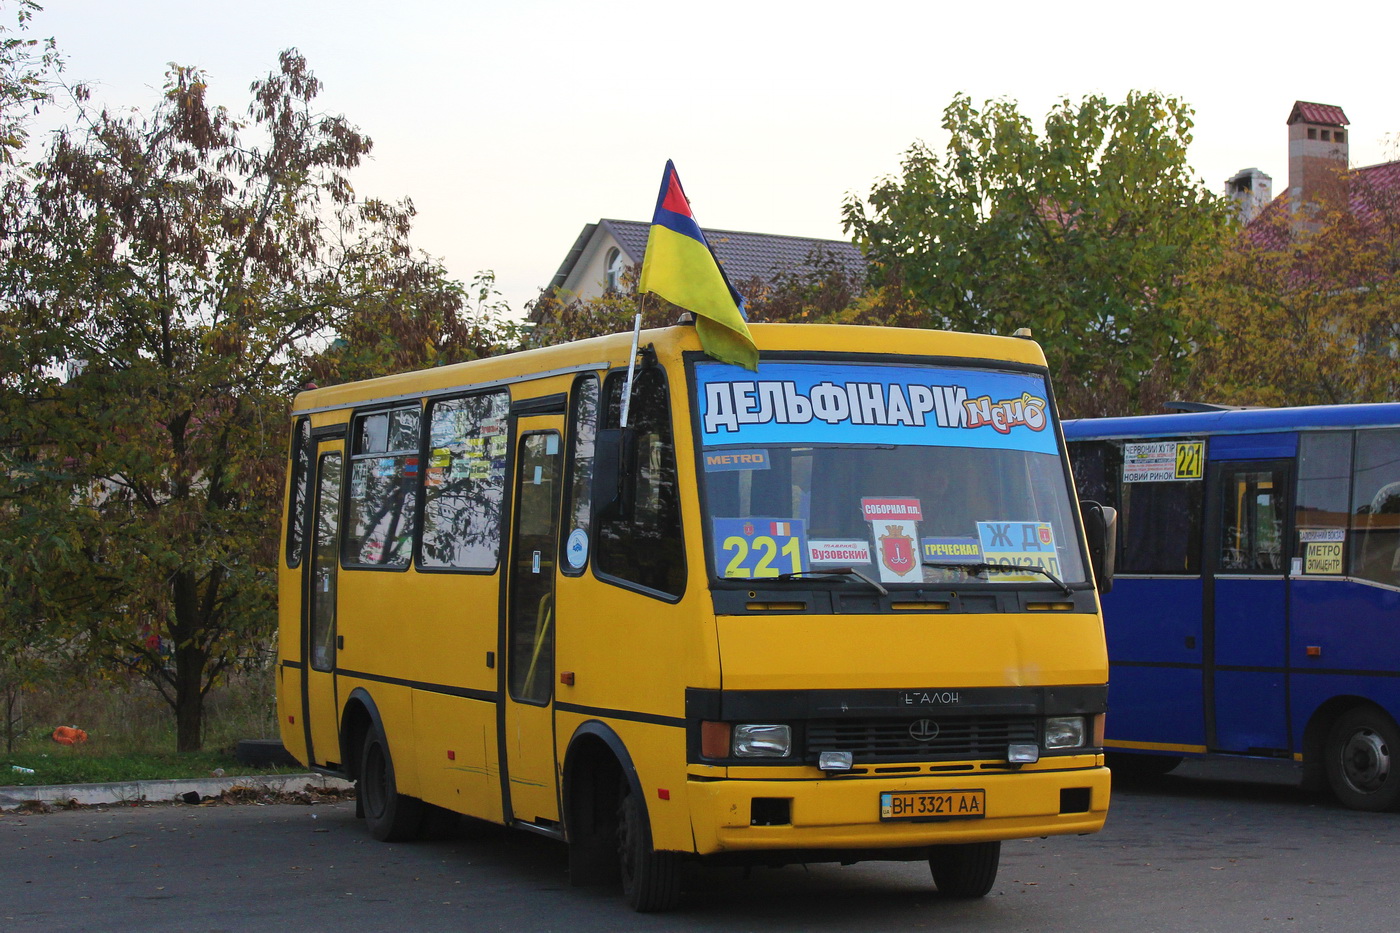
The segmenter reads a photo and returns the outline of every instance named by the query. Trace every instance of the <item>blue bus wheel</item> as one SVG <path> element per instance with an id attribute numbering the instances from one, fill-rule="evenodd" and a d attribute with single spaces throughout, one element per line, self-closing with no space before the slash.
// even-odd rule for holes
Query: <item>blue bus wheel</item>
<path id="1" fill-rule="evenodd" d="M 1348 808 L 1369 811 L 1393 810 L 1400 801 L 1400 731 L 1393 720 L 1383 712 L 1371 707 L 1356 707 L 1340 716 L 1329 730 L 1324 753 L 1329 786 L 1339 801 Z"/>

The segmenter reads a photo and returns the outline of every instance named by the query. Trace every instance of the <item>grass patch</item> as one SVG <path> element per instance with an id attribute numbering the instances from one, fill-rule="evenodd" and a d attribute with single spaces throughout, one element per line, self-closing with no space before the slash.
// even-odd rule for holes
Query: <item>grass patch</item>
<path id="1" fill-rule="evenodd" d="M 299 768 L 254 768 L 238 764 L 233 754 L 238 740 L 278 737 L 272 674 L 271 669 L 237 674 L 213 689 L 205 700 L 204 751 L 177 754 L 173 713 L 150 685 L 139 679 L 83 685 L 58 685 L 24 694 L 21 712 L 21 735 L 11 752 L 0 742 L 0 786 L 25 786 L 209 777 L 221 768 L 226 775 L 301 773 Z M 73 725 L 88 732 L 87 742 L 72 746 L 59 745 L 51 737 L 55 727 Z"/>
<path id="2" fill-rule="evenodd" d="M 34 751 L 0 756 L 0 785 L 19 786 L 121 782 L 141 780 L 207 778 L 220 769 L 228 776 L 255 774 L 298 773 L 303 769 L 253 768 L 239 764 L 231 753 L 216 751 L 205 751 L 193 753 L 158 752 L 105 755 L 85 748 L 70 749 L 59 747 L 58 750 Z M 26 773 L 15 768 L 24 768 L 34 773 Z"/>

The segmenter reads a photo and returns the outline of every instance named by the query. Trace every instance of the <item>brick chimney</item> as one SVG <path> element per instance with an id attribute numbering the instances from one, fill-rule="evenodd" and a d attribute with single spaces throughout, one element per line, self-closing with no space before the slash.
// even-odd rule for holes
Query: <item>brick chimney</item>
<path id="1" fill-rule="evenodd" d="M 1328 189 L 1342 183 L 1344 173 L 1349 166 L 1348 130 L 1344 129 L 1350 123 L 1339 106 L 1296 101 L 1287 121 L 1289 129 L 1289 198 L 1295 210 L 1322 200 Z"/>

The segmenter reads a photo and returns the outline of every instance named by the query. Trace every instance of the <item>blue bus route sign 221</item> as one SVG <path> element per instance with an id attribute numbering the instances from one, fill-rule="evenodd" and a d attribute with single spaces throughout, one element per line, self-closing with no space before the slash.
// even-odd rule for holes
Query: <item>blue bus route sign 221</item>
<path id="1" fill-rule="evenodd" d="M 713 518 L 713 531 L 718 573 L 724 577 L 755 578 L 773 578 L 785 573 L 799 573 L 809 569 L 804 522 L 797 518 Z"/>
<path id="2" fill-rule="evenodd" d="M 850 444 L 944 446 L 1021 450 L 1055 455 L 1057 446 L 1044 379 L 1039 375 L 943 367 L 772 362 L 761 363 L 757 374 L 728 364 L 702 362 L 696 365 L 702 443 L 706 447 L 741 445 L 760 449 L 769 445 Z"/>

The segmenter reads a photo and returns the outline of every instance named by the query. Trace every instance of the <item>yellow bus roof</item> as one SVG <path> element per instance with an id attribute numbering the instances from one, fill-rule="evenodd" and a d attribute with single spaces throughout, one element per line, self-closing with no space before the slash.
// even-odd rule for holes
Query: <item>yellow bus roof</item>
<path id="1" fill-rule="evenodd" d="M 295 398 L 293 413 L 331 409 L 461 387 L 497 384 L 554 373 L 625 366 L 633 335 L 626 332 L 494 357 L 303 391 Z M 766 351 L 798 351 L 929 356 L 990 360 L 1044 366 L 1046 361 L 1039 345 L 1032 340 L 936 330 L 821 324 L 750 324 L 750 329 L 761 355 Z M 677 360 L 682 352 L 701 349 L 694 326 L 677 325 L 642 331 L 639 346 L 652 345 L 663 362 Z"/>

